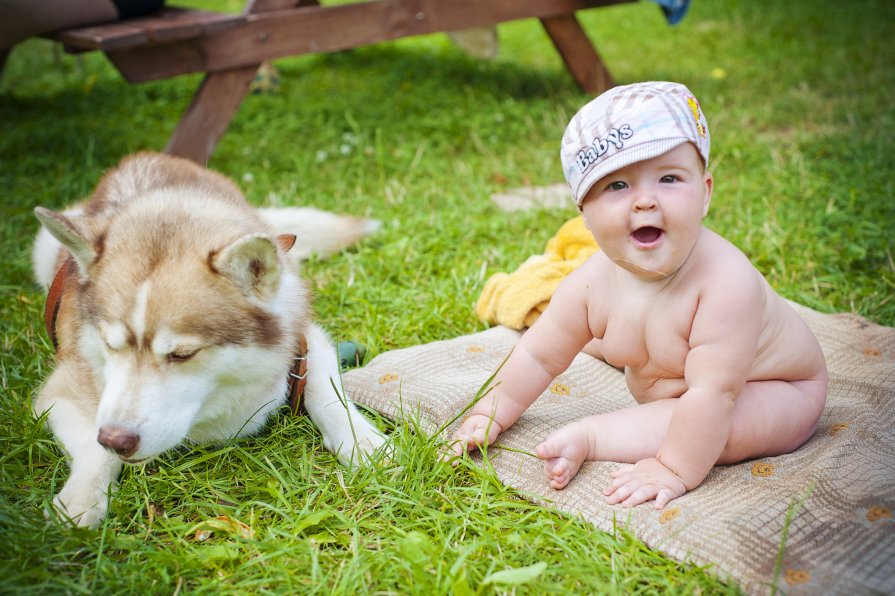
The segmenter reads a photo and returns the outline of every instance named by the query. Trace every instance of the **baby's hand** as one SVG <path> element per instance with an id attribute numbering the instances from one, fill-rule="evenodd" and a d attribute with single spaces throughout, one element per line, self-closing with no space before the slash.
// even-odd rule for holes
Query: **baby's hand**
<path id="1" fill-rule="evenodd" d="M 494 441 L 502 430 L 500 426 L 489 416 L 474 414 L 465 420 L 458 429 L 450 446 L 455 456 L 461 456 L 465 453 L 489 444 Z"/>
<path id="2" fill-rule="evenodd" d="M 603 492 L 609 505 L 620 504 L 624 507 L 632 507 L 650 500 L 655 499 L 655 507 L 660 510 L 670 501 L 685 494 L 686 488 L 682 481 L 656 458 L 649 458 L 638 461 L 635 465 L 628 465 L 612 473 L 613 481 Z"/>

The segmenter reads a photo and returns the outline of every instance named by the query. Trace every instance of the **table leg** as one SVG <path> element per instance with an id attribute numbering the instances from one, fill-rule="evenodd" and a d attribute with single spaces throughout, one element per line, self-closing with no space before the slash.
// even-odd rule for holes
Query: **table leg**
<path id="1" fill-rule="evenodd" d="M 614 86 L 613 80 L 574 14 L 543 18 L 541 22 L 574 79 L 581 88 L 592 95 L 596 95 Z"/>
<path id="2" fill-rule="evenodd" d="M 201 165 L 206 165 L 218 142 L 226 131 L 240 104 L 247 92 L 260 64 L 210 73 L 206 75 L 200 87 L 165 148 L 165 153 L 190 159 Z"/>

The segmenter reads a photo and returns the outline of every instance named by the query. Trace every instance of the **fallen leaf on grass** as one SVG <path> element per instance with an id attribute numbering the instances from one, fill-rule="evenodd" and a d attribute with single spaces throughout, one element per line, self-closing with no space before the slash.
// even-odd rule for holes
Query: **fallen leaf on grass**
<path id="1" fill-rule="evenodd" d="M 235 535 L 244 540 L 253 540 L 255 536 L 254 530 L 245 523 L 225 515 L 221 515 L 201 522 L 189 530 L 188 534 L 194 534 L 197 541 L 204 541 L 209 539 L 215 531 L 223 532 L 229 535 Z"/>

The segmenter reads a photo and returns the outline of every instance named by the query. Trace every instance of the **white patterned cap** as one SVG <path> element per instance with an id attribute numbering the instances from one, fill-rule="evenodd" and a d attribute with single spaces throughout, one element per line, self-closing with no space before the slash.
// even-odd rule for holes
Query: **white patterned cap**
<path id="1" fill-rule="evenodd" d="M 709 156 L 710 138 L 706 119 L 695 96 L 682 84 L 671 82 L 644 82 L 611 88 L 587 104 L 572 118 L 563 135 L 560 153 L 563 171 L 579 210 L 588 191 L 601 178 L 630 164 L 656 157 L 688 141 L 693 143 L 707 166 Z"/>

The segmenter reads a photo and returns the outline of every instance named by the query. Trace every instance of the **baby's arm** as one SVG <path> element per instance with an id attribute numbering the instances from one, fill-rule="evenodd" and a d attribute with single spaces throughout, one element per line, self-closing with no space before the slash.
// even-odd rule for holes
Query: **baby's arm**
<path id="1" fill-rule="evenodd" d="M 546 315 L 546 311 L 517 343 L 508 359 L 495 378 L 495 388 L 478 402 L 469 412 L 467 417 L 460 426 L 455 434 L 453 447 L 455 454 L 460 455 L 466 450 L 471 450 L 492 443 L 498 435 L 512 425 L 533 402 L 554 377 L 530 351 L 526 344 L 525 338 L 535 330 Z"/>
<path id="2" fill-rule="evenodd" d="M 719 458 L 727 442 L 730 432 L 735 400 L 742 391 L 755 358 L 763 313 L 763 289 L 750 274 L 743 276 L 741 271 L 741 277 L 714 281 L 701 295 L 689 337 L 690 349 L 685 362 L 684 373 L 687 390 L 678 400 L 671 418 L 666 438 L 656 457 L 642 460 L 613 474 L 614 480 L 604 492 L 610 504 L 620 503 L 629 507 L 655 498 L 657 508 L 701 484 Z"/>
<path id="3" fill-rule="evenodd" d="M 574 357 L 592 337 L 588 323 L 586 300 L 588 263 L 563 279 L 554 293 L 548 307 L 531 328 L 520 338 L 506 362 L 495 377 L 495 388 L 477 403 L 455 433 L 453 447 L 456 455 L 493 442 L 499 434 L 512 425 L 537 398 L 554 378 L 568 367 Z"/>

